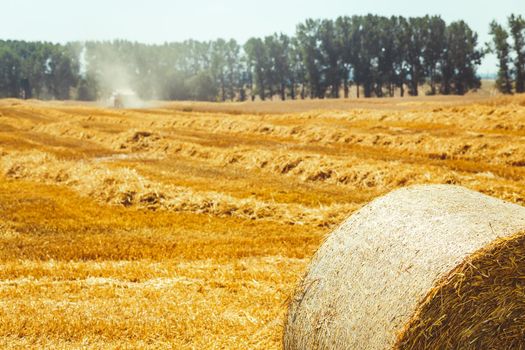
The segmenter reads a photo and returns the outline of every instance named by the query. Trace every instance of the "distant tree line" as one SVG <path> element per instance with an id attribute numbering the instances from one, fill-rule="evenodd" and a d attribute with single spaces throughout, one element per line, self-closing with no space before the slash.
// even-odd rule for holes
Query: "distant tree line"
<path id="1" fill-rule="evenodd" d="M 77 86 L 80 78 L 78 56 L 74 49 L 74 45 L 61 45 L 49 43 L 16 41 L 0 41 L 0 97 L 38 98 L 45 99 L 71 99 L 71 89 Z"/>
<path id="2" fill-rule="evenodd" d="M 93 100 L 109 96 L 115 88 L 126 86 L 145 99 L 186 100 L 235 100 L 279 98 L 330 98 L 349 97 L 350 86 L 356 86 L 357 97 L 392 96 L 398 91 L 400 95 L 418 95 L 424 85 L 426 94 L 463 94 L 481 85 L 476 70 L 485 52 L 478 48 L 477 36 L 463 20 L 448 24 L 438 16 L 410 18 L 368 15 L 364 16 L 340 17 L 335 20 L 308 20 L 298 25 L 294 36 L 275 34 L 262 38 L 251 38 L 242 46 L 234 40 L 194 41 L 148 45 L 122 40 L 102 42 L 76 42 L 63 45 L 44 42 L 0 41 L 0 97 Z"/>
<path id="3" fill-rule="evenodd" d="M 496 86 L 501 93 L 509 94 L 513 92 L 520 93 L 525 92 L 525 19 L 520 15 L 512 15 L 508 17 L 508 29 L 495 21 L 490 22 L 490 33 L 492 36 L 492 42 L 488 43 L 489 50 L 497 55 L 499 68 L 496 82 Z"/>

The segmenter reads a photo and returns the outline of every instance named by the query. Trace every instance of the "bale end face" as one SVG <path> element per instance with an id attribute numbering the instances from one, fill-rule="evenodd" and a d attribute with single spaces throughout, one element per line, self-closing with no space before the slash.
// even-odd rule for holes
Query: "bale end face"
<path id="1" fill-rule="evenodd" d="M 516 349 L 525 347 L 525 232 L 519 232 L 514 237 L 498 240 L 468 257 L 437 284 L 427 295 L 398 337 L 395 348 L 402 349 L 470 348 L 475 349 Z"/>

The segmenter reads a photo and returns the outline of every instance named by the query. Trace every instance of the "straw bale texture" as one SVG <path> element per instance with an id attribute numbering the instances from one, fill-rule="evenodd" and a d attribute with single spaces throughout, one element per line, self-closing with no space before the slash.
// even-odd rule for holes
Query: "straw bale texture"
<path id="1" fill-rule="evenodd" d="M 331 234 L 315 255 L 306 274 L 290 304 L 284 334 L 284 349 L 370 349 L 477 348 L 504 349 L 525 347 L 525 208 L 457 186 L 440 185 L 405 187 L 377 199 L 355 213 Z"/>

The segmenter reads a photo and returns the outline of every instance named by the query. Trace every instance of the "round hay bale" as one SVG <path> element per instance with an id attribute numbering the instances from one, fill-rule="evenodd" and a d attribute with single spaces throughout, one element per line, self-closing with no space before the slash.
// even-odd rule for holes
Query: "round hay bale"
<path id="1" fill-rule="evenodd" d="M 315 255 L 289 306 L 283 340 L 285 349 L 470 349 L 506 349 L 525 348 L 525 208 L 460 187 L 444 185 L 406 187 L 377 199 L 355 213 L 330 235 Z"/>

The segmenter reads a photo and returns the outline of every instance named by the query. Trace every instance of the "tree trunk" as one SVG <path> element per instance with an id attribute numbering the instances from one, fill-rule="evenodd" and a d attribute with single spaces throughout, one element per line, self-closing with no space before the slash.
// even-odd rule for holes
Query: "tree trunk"
<path id="1" fill-rule="evenodd" d="M 364 92 L 364 97 L 367 98 L 371 97 L 372 93 L 372 87 L 370 82 L 366 82 L 363 84 Z"/>
<path id="2" fill-rule="evenodd" d="M 516 73 L 516 86 L 515 84 L 516 93 L 520 93 L 525 92 L 525 88 L 524 75 L 522 68 L 521 68 L 519 63 L 517 64 Z"/>
<path id="3" fill-rule="evenodd" d="M 246 93 L 244 87 L 241 87 L 239 90 L 239 101 L 243 102 L 244 101 L 246 100 Z"/>
<path id="4" fill-rule="evenodd" d="M 434 69 L 433 68 L 431 71 L 430 83 L 431 85 L 431 95 L 435 95 L 436 93 L 435 73 Z"/>
<path id="5" fill-rule="evenodd" d="M 26 79 L 22 79 L 21 85 L 22 85 L 23 94 L 23 98 L 25 99 L 29 99 L 32 97 L 31 94 L 31 87 L 29 81 L 29 79 L 25 78 Z"/>
<path id="6" fill-rule="evenodd" d="M 377 97 L 383 97 L 383 88 L 381 83 L 377 83 L 376 85 L 375 92 Z"/>
<path id="7" fill-rule="evenodd" d="M 262 101 L 264 101 L 266 97 L 265 94 L 265 88 L 263 83 L 261 81 L 260 84 L 260 89 L 259 94 L 261 98 Z"/>
<path id="8" fill-rule="evenodd" d="M 230 98 L 233 103 L 235 96 L 235 87 L 233 83 L 233 74 L 234 73 L 230 74 Z"/>
<path id="9" fill-rule="evenodd" d="M 409 88 L 409 94 L 412 96 L 418 96 L 418 73 L 415 68 L 412 68 L 411 74 L 411 78 Z"/>

